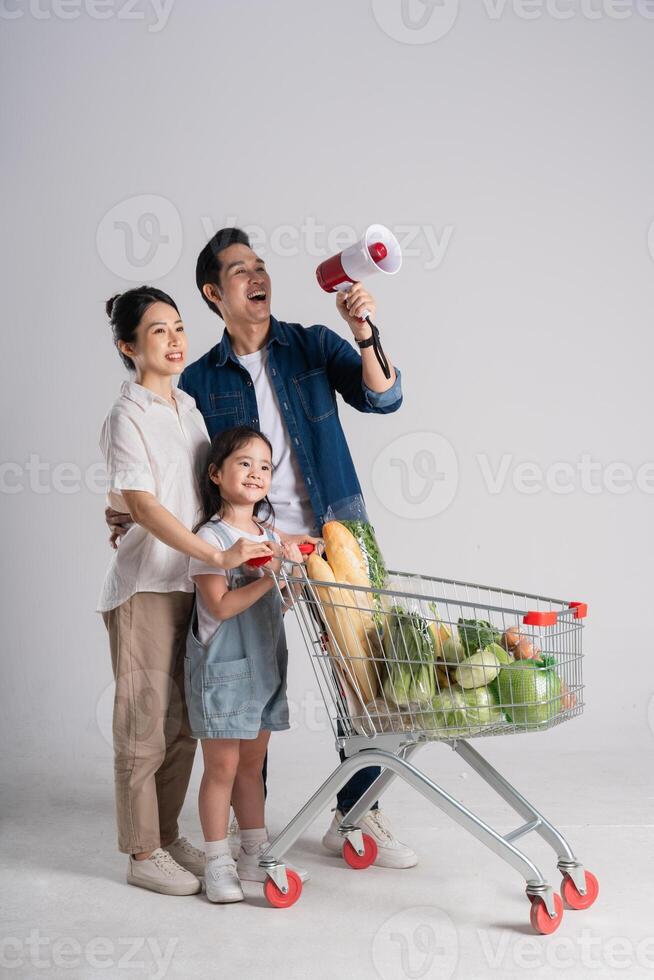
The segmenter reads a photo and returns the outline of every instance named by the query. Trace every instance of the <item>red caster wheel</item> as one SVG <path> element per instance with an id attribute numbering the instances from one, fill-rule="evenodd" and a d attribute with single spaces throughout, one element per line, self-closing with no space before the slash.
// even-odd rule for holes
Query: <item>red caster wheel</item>
<path id="1" fill-rule="evenodd" d="M 599 893 L 599 885 L 596 877 L 591 872 L 585 871 L 586 895 L 581 895 L 574 883 L 572 879 L 568 874 L 564 875 L 561 889 L 563 898 L 567 906 L 572 909 L 581 910 L 589 908 L 595 901 Z"/>
<path id="2" fill-rule="evenodd" d="M 563 918 L 563 903 L 561 898 L 558 893 L 554 893 L 553 897 L 555 909 L 555 914 L 554 919 L 550 917 L 543 899 L 538 896 L 530 897 L 531 902 L 530 919 L 533 929 L 540 934 L 549 935 L 557 930 Z"/>
<path id="3" fill-rule="evenodd" d="M 287 894 L 282 892 L 271 877 L 267 877 L 264 887 L 264 894 L 270 905 L 276 908 L 288 908 L 297 902 L 301 895 L 302 891 L 302 881 L 299 874 L 291 870 L 287 869 L 288 890 Z"/>
<path id="4" fill-rule="evenodd" d="M 362 834 L 364 850 L 364 855 L 359 855 L 349 840 L 345 840 L 342 851 L 344 859 L 349 866 L 356 870 L 366 869 L 374 863 L 378 854 L 378 849 L 375 841 L 369 834 Z"/>

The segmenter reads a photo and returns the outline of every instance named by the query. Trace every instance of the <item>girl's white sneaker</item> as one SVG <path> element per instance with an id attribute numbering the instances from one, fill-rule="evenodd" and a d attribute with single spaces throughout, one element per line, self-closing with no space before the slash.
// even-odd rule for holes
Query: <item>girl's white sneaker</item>
<path id="1" fill-rule="evenodd" d="M 221 855 L 207 860 L 205 867 L 205 889 L 208 900 L 215 903 L 229 903 L 242 901 L 244 897 L 235 862 L 230 855 Z"/>
<path id="2" fill-rule="evenodd" d="M 248 853 L 242 847 L 238 856 L 237 867 L 238 875 L 241 880 L 261 882 L 265 882 L 268 876 L 265 870 L 259 867 L 259 862 L 262 852 L 268 848 L 270 843 L 269 841 L 262 841 L 257 846 L 253 853 Z M 308 871 L 291 864 L 284 862 L 287 869 L 294 871 L 300 876 L 303 883 L 310 879 L 310 875 Z"/>

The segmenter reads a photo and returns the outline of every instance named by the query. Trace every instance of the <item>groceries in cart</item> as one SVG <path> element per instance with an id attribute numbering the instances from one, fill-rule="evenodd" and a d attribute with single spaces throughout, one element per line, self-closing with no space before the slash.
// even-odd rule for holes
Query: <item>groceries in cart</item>
<path id="1" fill-rule="evenodd" d="M 512 620 L 518 611 L 511 609 L 505 594 L 494 608 L 494 618 L 481 618 L 479 599 L 470 600 L 460 591 L 444 589 L 442 596 L 433 594 L 432 580 L 419 576 L 398 576 L 388 572 L 372 526 L 360 516 L 349 520 L 329 520 L 323 527 L 324 555 L 309 555 L 305 571 L 313 583 L 325 629 L 322 648 L 332 662 L 355 730 L 363 735 L 418 730 L 427 738 L 450 739 L 516 731 L 539 730 L 561 720 L 576 708 L 575 658 L 563 648 L 560 631 L 528 626 Z M 481 611 L 490 617 L 488 606 Z"/>
<path id="2" fill-rule="evenodd" d="M 323 527 L 324 553 L 314 552 L 296 573 L 302 587 L 293 608 L 343 761 L 328 777 L 263 853 L 259 865 L 268 877 L 268 898 L 274 905 L 292 906 L 302 891 L 290 887 L 283 856 L 352 775 L 371 766 L 380 766 L 380 774 L 347 813 L 342 813 L 337 832 L 343 839 L 343 860 L 358 872 L 374 864 L 378 846 L 362 825 L 366 813 L 398 776 L 524 877 L 532 927 L 543 935 L 554 932 L 562 922 L 564 900 L 569 909 L 590 909 L 600 892 L 596 877 L 585 868 L 561 833 L 470 744 L 471 737 L 544 730 L 582 712 L 582 634 L 587 604 L 420 574 L 389 571 L 360 497 L 348 499 L 331 513 Z M 415 766 L 415 755 L 425 742 L 444 741 L 525 821 L 503 835 Z M 534 831 L 557 855 L 557 867 L 562 876 L 561 897 L 516 842 Z"/>

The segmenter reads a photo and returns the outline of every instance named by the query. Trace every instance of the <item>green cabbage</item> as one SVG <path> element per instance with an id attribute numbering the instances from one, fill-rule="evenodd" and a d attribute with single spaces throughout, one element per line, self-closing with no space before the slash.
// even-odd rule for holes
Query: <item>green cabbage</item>
<path id="1" fill-rule="evenodd" d="M 500 702 L 507 716 L 517 725 L 531 726 L 542 725 L 561 712 L 561 680 L 553 668 L 556 663 L 555 657 L 545 656 L 538 660 L 520 660 L 502 668 L 496 682 Z"/>
<path id="2" fill-rule="evenodd" d="M 487 687 L 482 686 L 461 691 L 465 707 L 465 716 L 467 724 L 471 727 L 483 726 L 502 723 L 504 719 L 503 713 L 497 705 L 496 700 L 491 690 Z"/>
<path id="3" fill-rule="evenodd" d="M 461 618 L 458 621 L 458 627 L 459 637 L 464 649 L 466 658 L 472 656 L 479 649 L 484 648 L 493 643 L 499 643 L 502 635 L 494 628 L 490 622 L 481 620 L 468 620 Z"/>
<path id="4" fill-rule="evenodd" d="M 461 689 L 453 686 L 437 693 L 432 700 L 428 710 L 421 713 L 418 719 L 419 726 L 427 732 L 437 732 L 445 737 L 454 738 L 467 734 L 465 711 L 465 703 Z"/>

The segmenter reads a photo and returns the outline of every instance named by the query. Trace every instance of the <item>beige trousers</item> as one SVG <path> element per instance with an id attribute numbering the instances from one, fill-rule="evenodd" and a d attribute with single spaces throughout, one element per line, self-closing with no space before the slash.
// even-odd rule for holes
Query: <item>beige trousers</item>
<path id="1" fill-rule="evenodd" d="M 184 657 L 187 631 L 193 605 L 193 594 L 182 592 L 161 593 L 144 592 L 136 594 L 117 608 L 102 614 L 109 636 L 112 664 L 116 684 L 113 720 L 115 791 L 119 850 L 126 853 L 149 851 L 172 843 L 178 836 L 178 819 L 189 783 L 196 745 L 190 734 L 184 694 Z"/>

